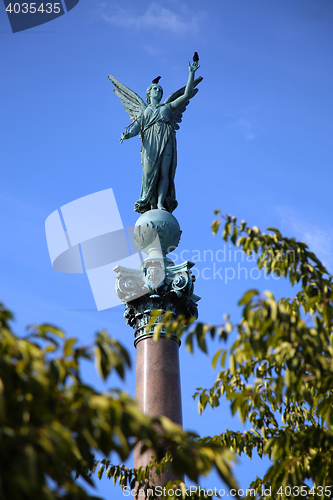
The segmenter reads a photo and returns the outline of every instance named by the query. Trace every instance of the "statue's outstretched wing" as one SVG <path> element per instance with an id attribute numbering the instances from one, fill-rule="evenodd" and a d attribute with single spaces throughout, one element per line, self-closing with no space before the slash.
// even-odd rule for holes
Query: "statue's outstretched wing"
<path id="1" fill-rule="evenodd" d="M 175 129 L 179 129 L 178 122 L 179 124 L 182 120 L 182 115 L 186 109 L 187 105 L 189 104 L 190 100 L 188 100 L 183 106 L 174 111 L 173 112 L 174 119 L 175 123 Z M 185 93 L 185 86 L 170 95 L 164 102 L 164 104 L 170 103 Z M 199 76 L 201 77 L 196 78 L 193 83 L 193 90 L 190 99 L 198 92 L 197 86 L 203 79 L 203 77 Z"/>
<path id="2" fill-rule="evenodd" d="M 113 76 L 109 75 L 108 77 L 115 87 L 113 90 L 114 92 L 120 99 L 125 108 L 125 110 L 130 116 L 133 122 L 135 121 L 148 105 L 141 98 L 141 97 L 134 92 L 123 84 L 116 80 Z"/>

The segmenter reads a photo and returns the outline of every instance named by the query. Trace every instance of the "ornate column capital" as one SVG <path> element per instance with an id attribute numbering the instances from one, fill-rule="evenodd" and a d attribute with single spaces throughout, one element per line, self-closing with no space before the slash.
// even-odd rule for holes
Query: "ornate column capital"
<path id="1" fill-rule="evenodd" d="M 145 328 L 151 319 L 150 312 L 157 309 L 164 312 L 155 320 L 157 324 L 163 313 L 170 310 L 175 316 L 182 315 L 189 318 L 198 316 L 197 302 L 200 298 L 193 293 L 194 277 L 191 272 L 191 268 L 195 265 L 191 262 L 187 261 L 179 265 L 174 265 L 169 259 L 163 258 L 148 258 L 142 262 L 140 270 L 131 269 L 120 266 L 114 268 L 117 274 L 116 286 L 117 294 L 126 306 L 124 315 L 126 323 L 135 329 L 135 344 L 144 337 L 153 335 L 153 331 L 146 333 Z"/>

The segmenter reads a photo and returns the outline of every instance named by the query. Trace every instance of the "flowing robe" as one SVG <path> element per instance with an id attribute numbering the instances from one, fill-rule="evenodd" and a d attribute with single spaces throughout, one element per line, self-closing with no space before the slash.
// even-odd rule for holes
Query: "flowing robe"
<path id="1" fill-rule="evenodd" d="M 177 162 L 177 156 L 174 115 L 172 109 L 169 104 L 163 104 L 154 108 L 148 105 L 133 128 L 134 131 L 136 126 L 140 127 L 140 133 L 142 141 L 141 155 L 143 172 L 141 190 L 139 199 L 135 204 L 134 210 L 138 212 L 143 213 L 151 209 L 150 200 L 157 201 L 158 195 L 158 187 L 160 175 L 161 164 L 167 143 L 169 152 L 171 147 L 172 153 L 168 175 L 168 187 L 166 197 L 164 203 L 165 208 L 171 213 L 177 207 L 178 203 L 176 200 L 174 179 Z"/>

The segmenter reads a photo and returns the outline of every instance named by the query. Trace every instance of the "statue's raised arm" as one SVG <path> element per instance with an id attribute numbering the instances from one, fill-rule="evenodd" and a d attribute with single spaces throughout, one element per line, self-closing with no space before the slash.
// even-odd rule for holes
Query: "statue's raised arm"
<path id="1" fill-rule="evenodd" d="M 198 89 L 194 88 L 202 81 L 202 77 L 197 78 L 199 79 L 194 80 L 195 73 L 200 66 L 194 61 L 192 65 L 188 62 L 189 71 L 189 75 L 187 85 L 175 93 L 171 94 L 165 102 L 169 102 L 172 109 L 176 110 L 180 108 L 186 107 L 192 97 L 197 93 Z"/>
<path id="2" fill-rule="evenodd" d="M 177 155 L 175 130 L 179 129 L 179 124 L 182 119 L 182 115 L 191 98 L 198 92 L 197 85 L 202 81 L 202 77 L 194 79 L 195 73 L 199 67 L 198 64 L 199 58 L 195 51 L 192 64 L 188 63 L 189 73 L 187 85 L 173 93 L 160 105 L 164 91 L 159 84 L 160 76 L 154 79 L 146 92 L 146 98 L 147 104 L 134 92 L 111 76 L 109 78 L 115 86 L 114 91 L 121 101 L 132 120 L 132 124 L 122 134 L 120 142 L 140 134 L 142 142 L 141 152 L 143 172 L 140 198 L 135 204 L 135 211 L 142 213 L 152 209 L 168 210 L 171 214 L 178 204 L 176 200 L 174 180 L 177 163 Z"/>

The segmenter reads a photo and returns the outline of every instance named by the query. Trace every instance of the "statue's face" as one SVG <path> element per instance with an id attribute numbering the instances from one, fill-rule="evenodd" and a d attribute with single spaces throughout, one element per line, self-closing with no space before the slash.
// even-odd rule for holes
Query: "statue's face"
<path id="1" fill-rule="evenodd" d="M 160 85 L 156 84 L 154 84 L 151 89 L 150 94 L 151 99 L 157 100 L 159 103 L 162 97 L 162 89 Z"/>

